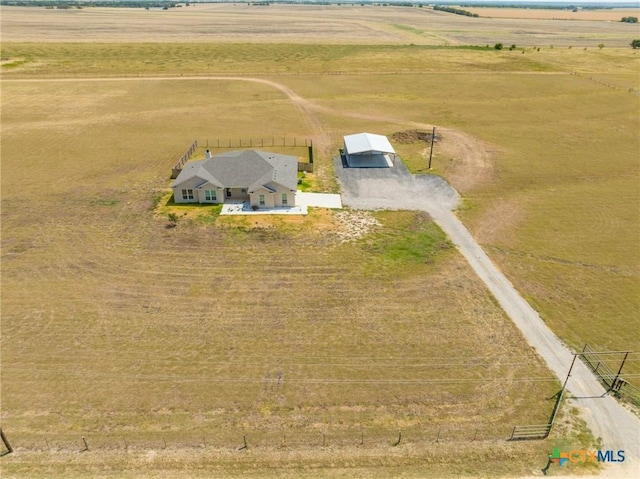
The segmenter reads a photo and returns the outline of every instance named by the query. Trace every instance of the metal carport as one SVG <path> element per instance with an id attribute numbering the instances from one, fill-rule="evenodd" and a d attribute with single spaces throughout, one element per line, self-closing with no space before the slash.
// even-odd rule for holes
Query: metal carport
<path id="1" fill-rule="evenodd" d="M 382 135 L 367 133 L 360 133 L 344 136 L 344 148 L 343 153 L 348 167 L 369 168 L 385 168 L 392 167 L 394 163 L 396 155 L 395 151 L 387 138 Z"/>

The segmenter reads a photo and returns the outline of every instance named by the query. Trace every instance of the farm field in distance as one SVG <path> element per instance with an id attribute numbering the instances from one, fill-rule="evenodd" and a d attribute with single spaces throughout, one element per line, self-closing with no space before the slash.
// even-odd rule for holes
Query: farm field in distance
<path id="1" fill-rule="evenodd" d="M 563 407 L 560 422 L 549 441 L 506 442 L 514 424 L 545 424 L 560 385 L 435 224 L 424 213 L 383 211 L 364 214 L 377 222 L 351 241 L 341 242 L 361 213 L 314 210 L 305 218 L 229 219 L 210 212 L 180 220 L 172 230 L 157 212 L 168 196 L 170 167 L 194 139 L 297 137 L 312 139 L 317 147 L 315 183 L 321 191 L 337 190 L 331 162 L 345 134 L 364 130 L 388 135 L 436 126 L 442 137 L 435 149 L 433 173 L 446 177 L 465 197 L 459 215 L 480 243 L 555 332 L 576 350 L 586 342 L 598 349 L 634 350 L 624 368 L 632 384 L 638 384 L 639 253 L 639 60 L 622 27 L 601 22 L 562 22 L 555 45 L 538 43 L 547 30 L 536 20 L 521 20 L 543 28 L 512 51 L 464 47 L 469 34 L 484 47 L 490 24 L 418 9 L 314 7 L 319 25 L 308 24 L 304 6 L 199 5 L 167 12 L 117 9 L 86 9 L 76 12 L 2 7 L 2 425 L 17 451 L 2 458 L 3 477 L 108 477 L 174 477 L 178 471 L 194 477 L 254 475 L 268 477 L 274 467 L 285 477 L 406 475 L 410 477 L 515 476 L 539 474 L 552 447 L 596 447 L 570 402 Z M 424 173 L 425 142 L 396 144 L 412 170 Z M 507 23 L 491 24 L 505 39 L 513 38 Z M 264 15 L 287 26 L 281 29 L 265 28 Z M 322 36 L 319 26 L 332 23 L 332 43 Z M 140 24 L 140 39 L 128 33 L 129 21 Z M 599 28 L 606 30 L 605 48 L 597 48 Z M 275 84 L 301 97 L 296 105 Z M 200 26 L 180 37 L 179 25 Z"/>
<path id="2" fill-rule="evenodd" d="M 526 19 L 535 20 L 560 20 L 583 21 L 599 21 L 618 22 L 624 17 L 629 17 L 638 16 L 639 10 L 632 8 L 602 8 L 576 9 L 576 11 L 567 8 L 563 9 L 523 8 L 503 8 L 481 7 L 464 7 L 464 9 L 473 13 L 477 14 L 481 17 L 498 18 Z"/>

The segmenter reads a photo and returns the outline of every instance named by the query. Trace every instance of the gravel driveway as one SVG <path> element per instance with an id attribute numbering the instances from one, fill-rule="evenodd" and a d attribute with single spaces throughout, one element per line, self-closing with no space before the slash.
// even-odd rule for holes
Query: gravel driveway
<path id="1" fill-rule="evenodd" d="M 342 188 L 343 205 L 358 209 L 396 209 L 420 210 L 428 212 L 456 246 L 528 341 L 538 352 L 560 381 L 564 382 L 573 357 L 572 353 L 545 324 L 538 314 L 522 297 L 486 254 L 453 212 L 459 202 L 459 195 L 444 179 L 432 175 L 412 176 L 400 162 L 392 168 L 344 168 L 339 157 L 334 160 L 335 170 Z M 583 416 L 595 436 L 603 439 L 602 449 L 625 450 L 625 464 L 612 464 L 609 471 L 617 477 L 640 477 L 640 420 L 611 397 L 605 394 L 604 388 L 581 361 L 576 361 L 567 389 L 572 402 L 582 409 Z"/>
<path id="2" fill-rule="evenodd" d="M 434 175 L 426 175 L 414 176 L 407 169 L 404 164 L 397 160 L 393 168 L 352 168 L 344 167 L 341 159 L 338 157 L 334 159 L 334 164 L 342 190 L 342 198 L 345 205 L 358 209 L 367 209 L 424 210 L 431 207 L 437 207 L 444 208 L 450 211 L 458 205 L 460 197 L 456 191 L 443 179 Z"/>

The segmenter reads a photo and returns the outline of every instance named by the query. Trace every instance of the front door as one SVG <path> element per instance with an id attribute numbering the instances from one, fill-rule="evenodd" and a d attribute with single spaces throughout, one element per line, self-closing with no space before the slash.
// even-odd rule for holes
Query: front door
<path id="1" fill-rule="evenodd" d="M 232 195 L 231 190 L 230 188 L 226 188 L 226 196 L 227 198 L 231 198 Z"/>

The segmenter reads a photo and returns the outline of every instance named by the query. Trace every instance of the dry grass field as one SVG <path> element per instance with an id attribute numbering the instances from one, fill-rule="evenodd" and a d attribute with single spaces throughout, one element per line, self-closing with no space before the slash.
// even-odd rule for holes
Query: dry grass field
<path id="1" fill-rule="evenodd" d="M 214 448 L 234 447 L 246 433 L 255 446 L 276 447 L 287 435 L 289 444 L 310 448 L 326 433 L 334 445 L 349 445 L 363 433 L 374 448 L 386 449 L 401 429 L 408 444 L 420 445 L 435 440 L 439 430 L 446 441 L 483 439 L 475 454 L 489 455 L 496 447 L 533 456 L 545 447 L 504 446 L 513 422 L 536 423 L 546 421 L 558 386 L 468 268 L 429 219 L 417 214 L 377 214 L 381 226 L 358 243 L 340 244 L 341 223 L 319 211 L 301 221 L 274 220 L 272 225 L 209 220 L 204 216 L 167 230 L 165 218 L 154 217 L 153 206 L 167 186 L 167 165 L 192 134 L 207 130 L 207 119 L 218 104 L 232 111 L 252 111 L 234 127 L 259 130 L 262 118 L 282 108 L 278 117 L 294 123 L 298 115 L 286 102 L 254 98 L 262 89 L 226 81 L 202 97 L 196 90 L 209 82 L 192 82 L 181 96 L 172 82 L 82 82 L 8 83 L 3 86 L 3 423 L 20 449 L 74 451 L 81 435 L 107 453 L 128 441 L 134 446 L 156 450 L 165 440 L 179 449 L 208 442 Z M 408 451 L 391 464 L 397 466 L 417 460 Z M 24 199 L 24 190 L 47 192 Z M 189 98 L 207 98 L 187 109 Z M 415 257 L 393 254 L 409 250 Z"/>
<path id="2" fill-rule="evenodd" d="M 559 385 L 438 228 L 424 214 L 380 211 L 371 215 L 380 223 L 355 242 L 340 242 L 350 220 L 320 209 L 303 218 L 253 221 L 217 217 L 215 208 L 183 219 L 171 230 L 157 208 L 166 198 L 170 167 L 194 138 L 311 137 L 320 145 L 317 183 L 322 190 L 336 188 L 329 162 L 345 133 L 367 130 L 386 134 L 435 125 L 444 133 L 435 155 L 434 172 L 447 177 L 466 197 L 460 214 L 482 244 L 559 335 L 576 349 L 586 341 L 601 349 L 637 349 L 640 218 L 638 214 L 638 58 L 631 49 L 558 47 L 509 51 L 383 44 L 368 33 L 361 43 L 336 33 L 336 45 L 323 45 L 313 28 L 302 44 L 240 42 L 238 25 L 253 25 L 262 9 L 243 6 L 248 18 L 227 21 L 232 32 L 220 39 L 189 34 L 179 43 L 171 43 L 178 30 L 157 34 L 163 23 L 150 23 L 143 43 L 128 43 L 127 18 L 153 12 L 87 9 L 73 15 L 89 15 L 75 36 L 59 43 L 69 17 L 26 30 L 24 21 L 40 22 L 47 10 L 2 9 L 2 426 L 17 450 L 1 462 L 3 477 L 165 477 L 256 476 L 309 477 L 407 477 L 512 476 L 539 473 L 553 445 L 587 446 L 591 439 L 569 407 L 550 442 L 506 443 L 512 425 L 546 423 Z M 414 9 L 386 9 L 401 17 L 386 21 L 408 26 L 418 15 L 436 15 Z M 258 76 L 291 89 L 302 99 L 296 104 L 272 85 L 233 79 Z M 387 23 L 375 28 L 400 35 L 388 43 L 405 42 L 407 30 Z M 425 144 L 404 145 L 417 170 Z M 316 9 L 339 25 L 346 10 Z M 236 15 L 240 8 L 212 6 L 211 15 Z M 480 163 L 470 163 L 462 145 L 475 145 Z M 273 7 L 277 14 L 299 18 L 299 10 Z M 636 354 L 628 361 L 629 372 L 640 373 Z M 286 41 L 269 30 L 255 37 Z M 246 435 L 249 449 L 237 451 Z M 428 43 L 427 33 L 410 32 Z"/>
<path id="3" fill-rule="evenodd" d="M 616 21 L 605 22 L 599 17 L 581 21 L 522 18 L 471 18 L 425 8 L 350 6 L 271 5 L 267 7 L 243 4 L 202 4 L 184 8 L 175 8 L 167 11 L 159 10 L 96 8 L 57 10 L 11 7 L 2 7 L 2 39 L 23 42 L 155 42 L 159 39 L 173 43 L 193 42 L 327 44 L 358 45 L 362 44 L 469 45 L 492 45 L 499 42 L 509 45 L 597 46 L 601 41 L 610 47 L 626 47 L 635 33 L 634 26 Z M 574 15 L 587 15 L 588 12 L 579 12 Z"/>
<path id="4" fill-rule="evenodd" d="M 495 18 L 546 20 L 598 21 L 605 22 L 619 22 L 623 17 L 636 16 L 640 13 L 640 9 L 626 8 L 586 9 L 580 9 L 576 11 L 569 9 L 516 8 L 467 7 L 463 8 L 482 17 Z"/>

